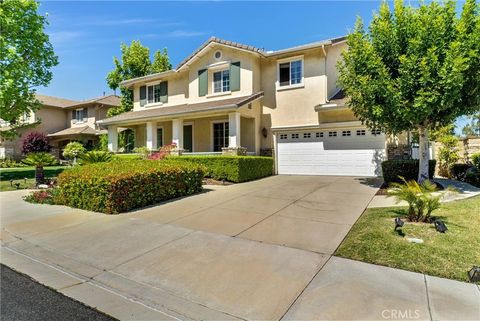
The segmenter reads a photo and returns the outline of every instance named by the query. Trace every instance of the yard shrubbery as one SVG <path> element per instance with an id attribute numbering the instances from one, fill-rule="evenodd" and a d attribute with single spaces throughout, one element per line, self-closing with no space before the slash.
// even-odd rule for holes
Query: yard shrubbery
<path id="1" fill-rule="evenodd" d="M 199 165 L 166 160 L 160 162 L 154 161 L 130 160 L 118 161 L 92 164 L 70 168 L 58 176 L 58 187 L 59 191 L 55 196 L 55 203 L 83 209 L 111 214 L 115 214 L 150 205 L 169 199 L 181 196 L 188 195 L 201 191 L 204 168 Z"/>
<path id="2" fill-rule="evenodd" d="M 269 157 L 245 156 L 183 156 L 173 158 L 176 162 L 191 163 L 204 165 L 206 169 L 205 176 L 218 180 L 224 180 L 237 183 L 256 179 L 272 175 L 274 166 L 273 162 L 273 158 Z"/>
<path id="3" fill-rule="evenodd" d="M 382 170 L 384 182 L 388 184 L 393 182 L 400 183 L 404 181 L 399 177 L 403 177 L 406 181 L 417 180 L 419 171 L 419 160 L 389 160 L 382 162 Z M 436 160 L 429 160 L 429 179 L 433 178 L 436 164 Z"/>

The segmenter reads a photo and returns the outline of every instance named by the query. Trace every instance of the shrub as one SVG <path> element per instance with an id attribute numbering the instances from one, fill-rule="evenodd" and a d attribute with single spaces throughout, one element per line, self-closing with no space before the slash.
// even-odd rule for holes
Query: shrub
<path id="1" fill-rule="evenodd" d="M 73 159 L 75 162 L 77 157 L 81 157 L 85 152 L 86 150 L 84 146 L 79 142 L 69 142 L 65 147 L 63 153 L 64 158 Z"/>
<path id="2" fill-rule="evenodd" d="M 44 152 L 40 152 L 38 153 L 30 153 L 22 162 L 26 164 L 35 167 L 35 172 L 36 184 L 43 184 L 44 180 L 44 166 L 55 165 L 57 161 L 54 156 L 48 153 Z"/>
<path id="3" fill-rule="evenodd" d="M 459 160 L 457 143 L 458 145 L 458 139 L 453 135 L 450 134 L 443 136 L 439 139 L 441 143 L 441 147 L 439 149 L 438 155 L 439 165 L 438 163 L 439 169 L 439 174 L 444 177 L 451 178 L 451 174 L 449 170 L 452 165 L 453 165 Z"/>
<path id="4" fill-rule="evenodd" d="M 27 166 L 25 164 L 17 162 L 15 160 L 8 158 L 7 158 L 0 161 L 0 168 L 10 168 L 23 167 Z"/>
<path id="5" fill-rule="evenodd" d="M 475 169 L 466 173 L 465 182 L 477 187 L 480 187 L 480 170 L 479 170 L 475 168 Z"/>
<path id="6" fill-rule="evenodd" d="M 237 183 L 256 179 L 272 175 L 274 163 L 273 159 L 269 157 L 245 156 L 182 156 L 178 157 L 173 157 L 168 159 L 173 159 L 179 162 L 187 162 L 205 165 L 206 169 L 205 176 L 218 180 L 224 180 Z"/>
<path id="7" fill-rule="evenodd" d="M 433 196 L 432 194 L 436 189 L 436 185 L 428 180 L 425 180 L 422 184 L 418 184 L 415 180 L 407 181 L 403 178 L 400 179 L 404 182 L 402 183 L 392 183 L 392 188 L 388 190 L 388 195 L 396 198 L 397 202 L 404 201 L 408 202 L 408 211 L 407 216 L 410 221 L 420 221 L 429 222 L 430 218 L 432 212 L 440 207 L 440 196 Z"/>
<path id="8" fill-rule="evenodd" d="M 160 150 L 152 153 L 148 156 L 148 159 L 153 160 L 160 160 L 165 158 L 170 155 L 171 151 L 175 149 L 176 148 L 176 144 L 172 144 L 174 143 L 167 145 L 161 147 Z"/>
<path id="9" fill-rule="evenodd" d="M 154 204 L 169 199 L 199 192 L 202 188 L 203 170 L 202 166 L 191 164 L 182 164 L 165 160 L 161 162 L 141 160 L 120 160 L 113 162 L 92 164 L 74 167 L 68 169 L 58 176 L 59 195 L 57 199 L 58 203 L 78 208 L 111 214 L 124 212 L 134 209 Z"/>
<path id="10" fill-rule="evenodd" d="M 80 156 L 81 165 L 82 164 L 88 164 L 93 163 L 108 162 L 112 160 L 113 158 L 113 154 L 109 152 L 101 151 L 89 151 Z"/>
<path id="11" fill-rule="evenodd" d="M 30 203 L 41 204 L 48 204 L 53 205 L 56 203 L 56 199 L 58 192 L 58 188 L 50 188 L 43 190 L 35 191 L 27 195 L 22 198 L 26 201 Z"/>
<path id="12" fill-rule="evenodd" d="M 479 171 L 480 169 L 480 152 L 476 152 L 478 153 L 474 153 L 471 157 L 473 166 L 474 165 Z"/>
<path id="13" fill-rule="evenodd" d="M 453 179 L 457 180 L 464 181 L 466 176 L 467 172 L 472 166 L 468 164 L 459 163 L 457 164 L 453 164 L 450 168 L 450 175 Z"/>
<path id="14" fill-rule="evenodd" d="M 403 177 L 406 181 L 414 180 L 418 180 L 419 166 L 419 160 L 389 160 L 382 162 L 382 169 L 383 177 L 384 181 L 388 184 L 394 182 L 401 183 L 402 181 L 399 176 Z M 436 162 L 435 160 L 429 160 L 429 179 L 433 178 L 435 170 Z"/>
<path id="15" fill-rule="evenodd" d="M 147 159 L 149 157 L 150 153 L 150 149 L 144 146 L 140 147 L 137 147 L 133 149 L 133 152 L 139 154 L 140 158 L 143 159 Z"/>
<path id="16" fill-rule="evenodd" d="M 22 155 L 26 155 L 30 153 L 41 152 L 50 152 L 51 148 L 48 137 L 44 134 L 40 132 L 32 132 L 25 136 L 22 142 Z"/>

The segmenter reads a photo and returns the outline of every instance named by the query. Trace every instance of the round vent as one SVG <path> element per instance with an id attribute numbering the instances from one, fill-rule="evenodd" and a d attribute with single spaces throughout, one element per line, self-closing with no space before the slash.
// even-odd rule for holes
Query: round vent
<path id="1" fill-rule="evenodd" d="M 215 60 L 217 60 L 217 61 L 221 59 L 222 57 L 222 52 L 220 50 L 216 50 L 218 51 L 215 51 L 214 56 Z"/>

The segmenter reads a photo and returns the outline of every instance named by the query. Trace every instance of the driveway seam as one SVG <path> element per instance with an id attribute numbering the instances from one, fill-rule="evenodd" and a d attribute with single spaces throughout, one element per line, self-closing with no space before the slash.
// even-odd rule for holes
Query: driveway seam
<path id="1" fill-rule="evenodd" d="M 279 321 L 281 321 L 293 306 L 298 300 L 303 293 L 304 293 L 308 286 L 312 283 L 315 278 L 330 260 L 332 256 L 330 254 L 328 258 L 323 265 L 321 265 L 319 269 L 314 275 L 311 279 L 302 290 L 296 297 L 279 319 Z"/>
<path id="2" fill-rule="evenodd" d="M 425 287 L 427 302 L 427 306 L 430 317 L 430 320 L 433 321 L 433 318 L 430 305 L 430 300 L 428 292 L 428 284 L 427 279 L 425 274 L 423 274 L 424 279 Z"/>

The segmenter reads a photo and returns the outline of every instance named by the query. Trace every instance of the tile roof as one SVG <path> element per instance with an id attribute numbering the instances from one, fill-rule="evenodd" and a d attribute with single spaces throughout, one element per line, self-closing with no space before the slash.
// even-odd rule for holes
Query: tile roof
<path id="1" fill-rule="evenodd" d="M 140 111 L 131 111 L 98 121 L 99 124 L 111 124 L 137 120 L 168 116 L 172 116 L 192 113 L 213 111 L 227 109 L 236 109 L 260 98 L 265 94 L 262 92 L 258 92 L 251 95 L 212 101 L 190 104 L 185 104 L 173 106 L 147 109 Z"/>
<path id="2" fill-rule="evenodd" d="M 54 133 L 49 134 L 48 136 L 51 137 L 62 136 L 77 135 L 81 134 L 88 135 L 97 135 L 107 133 L 104 130 L 100 131 L 94 129 L 87 125 L 86 125 L 82 127 L 73 127 L 61 130 Z"/>
<path id="3" fill-rule="evenodd" d="M 63 108 L 67 108 L 80 106 L 88 104 L 97 103 L 112 106 L 116 106 L 120 105 L 120 97 L 114 95 L 102 96 L 86 100 L 80 101 L 73 100 L 67 99 L 51 96 L 36 94 L 36 98 L 44 105 L 54 107 Z"/>

